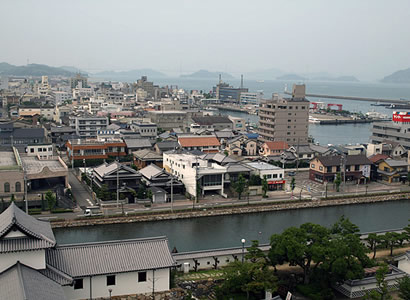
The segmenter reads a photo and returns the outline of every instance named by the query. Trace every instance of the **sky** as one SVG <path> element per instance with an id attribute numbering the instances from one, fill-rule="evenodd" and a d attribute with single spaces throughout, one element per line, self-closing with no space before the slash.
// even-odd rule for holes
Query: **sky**
<path id="1" fill-rule="evenodd" d="M 69 1 L 55 0 L 0 0 L 0 61 L 18 65 L 37 63 L 55 66 L 73 66 L 91 72 L 106 70 L 124 70 L 151 68 L 172 75 L 185 74 L 201 69 L 226 72 L 234 74 L 274 68 L 290 73 L 303 73 L 326 72 L 337 75 L 353 75 L 362 80 L 377 80 L 395 71 L 410 68 L 410 1 L 406 0 L 308 0 L 153 0 L 149 1 L 133 0 L 73 0 Z"/>

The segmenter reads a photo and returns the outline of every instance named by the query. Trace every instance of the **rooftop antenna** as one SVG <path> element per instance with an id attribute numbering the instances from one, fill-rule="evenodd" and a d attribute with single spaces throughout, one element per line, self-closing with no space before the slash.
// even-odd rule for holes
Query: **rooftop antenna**
<path id="1" fill-rule="evenodd" d="M 243 89 L 243 74 L 241 74 L 241 83 L 240 88 Z"/>

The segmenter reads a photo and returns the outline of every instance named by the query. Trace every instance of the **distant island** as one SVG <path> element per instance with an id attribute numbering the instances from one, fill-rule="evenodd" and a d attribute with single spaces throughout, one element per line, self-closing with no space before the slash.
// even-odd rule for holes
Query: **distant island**
<path id="1" fill-rule="evenodd" d="M 269 69 L 262 70 L 247 72 L 245 72 L 244 75 L 246 79 L 265 80 L 271 80 L 279 76 L 281 76 L 285 74 L 283 71 L 275 68 L 271 68 Z"/>
<path id="2" fill-rule="evenodd" d="M 145 76 L 153 78 L 163 78 L 168 76 L 165 74 L 155 70 L 151 69 L 133 69 L 135 70 L 123 71 L 105 71 L 92 74 L 92 76 L 97 77 L 114 78 L 112 79 L 119 78 L 133 78 L 137 79 L 141 77 L 141 76 Z"/>
<path id="3" fill-rule="evenodd" d="M 306 78 L 296 74 L 285 74 L 287 75 L 283 75 L 276 78 L 278 80 L 306 80 Z"/>
<path id="4" fill-rule="evenodd" d="M 75 67 L 71 66 L 61 66 L 58 68 L 74 73 L 79 73 L 84 76 L 88 75 L 88 72 L 85 71 Z"/>
<path id="5" fill-rule="evenodd" d="M 62 68 L 54 67 L 49 66 L 40 64 L 30 64 L 23 66 L 18 66 L 12 65 L 4 62 L 0 64 L 0 75 L 13 76 L 44 76 L 42 75 L 49 76 L 62 76 L 69 77 L 75 75 L 75 72 L 68 71 Z"/>
<path id="6" fill-rule="evenodd" d="M 392 74 L 385 77 L 381 80 L 381 82 L 388 83 L 410 83 L 410 68 L 402 70 L 400 70 L 393 73 Z"/>
<path id="7" fill-rule="evenodd" d="M 230 74 L 222 72 L 212 72 L 205 70 L 200 70 L 191 74 L 180 75 L 181 78 L 188 78 L 207 79 L 216 79 L 221 75 L 223 79 L 232 79 L 236 78 L 234 77 Z"/>
<path id="8" fill-rule="evenodd" d="M 356 77 L 352 76 L 344 76 L 334 77 L 328 76 L 330 77 L 317 77 L 312 79 L 312 80 L 323 81 L 332 81 L 349 82 L 359 82 L 359 81 Z"/>

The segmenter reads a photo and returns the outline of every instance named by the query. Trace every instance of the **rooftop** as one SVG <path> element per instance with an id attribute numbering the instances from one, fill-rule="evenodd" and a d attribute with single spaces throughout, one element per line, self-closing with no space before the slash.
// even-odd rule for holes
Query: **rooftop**
<path id="1" fill-rule="evenodd" d="M 201 136 L 197 137 L 180 137 L 178 140 L 181 146 L 184 147 L 192 147 L 211 146 L 220 146 L 220 143 L 218 139 L 214 136 L 207 137 Z"/>
<path id="2" fill-rule="evenodd" d="M 250 163 L 246 163 L 246 165 L 257 170 L 282 170 L 282 168 L 275 166 L 265 162 L 248 162 Z"/>
<path id="3" fill-rule="evenodd" d="M 17 162 L 14 153 L 11 151 L 0 151 L 0 169 L 8 169 L 9 167 L 13 167 L 12 168 L 17 166 Z"/>
<path id="4" fill-rule="evenodd" d="M 42 172 L 45 167 L 46 167 L 52 172 L 56 172 L 67 171 L 66 166 L 63 165 L 58 158 L 56 159 L 39 160 L 37 157 L 33 156 L 21 156 L 22 163 L 25 168 L 27 172 L 27 174 L 36 174 Z"/>

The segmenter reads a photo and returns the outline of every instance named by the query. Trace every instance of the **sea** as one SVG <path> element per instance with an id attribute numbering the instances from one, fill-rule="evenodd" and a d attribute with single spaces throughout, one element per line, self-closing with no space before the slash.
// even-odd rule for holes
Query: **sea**
<path id="1" fill-rule="evenodd" d="M 258 81 L 254 80 L 245 80 L 243 85 L 248 88 L 250 92 L 255 92 L 259 91 L 263 92 L 265 98 L 271 98 L 273 93 L 283 94 L 285 89 L 291 90 L 294 83 L 304 83 L 306 86 L 306 93 L 311 94 L 322 94 L 340 96 L 351 96 L 375 98 L 388 99 L 405 99 L 410 101 L 410 84 L 391 84 L 376 82 L 345 82 L 325 81 L 306 81 L 302 82 L 271 80 Z M 314 124 L 309 124 L 309 134 L 313 137 L 315 141 L 323 145 L 334 144 L 332 145 L 366 143 L 370 141 L 372 124 L 365 124 L 322 125 Z M 219 78 L 211 79 L 206 79 L 174 78 L 153 78 L 154 83 L 161 86 L 172 85 L 187 90 L 197 90 L 208 92 L 217 84 Z M 344 109 L 353 112 L 362 112 L 363 114 L 373 111 L 383 113 L 391 117 L 394 110 L 379 106 L 371 106 L 372 102 L 351 100 L 329 99 L 323 99 L 310 97 L 308 100 L 313 101 L 320 101 L 325 103 L 342 104 Z M 241 117 L 252 123 L 258 123 L 258 116 L 237 112 L 220 111 L 221 114 L 228 114 L 234 116 Z M 226 81 L 234 87 L 240 85 L 240 79 Z M 132 82 L 137 80 L 129 78 L 121 80 Z"/>

